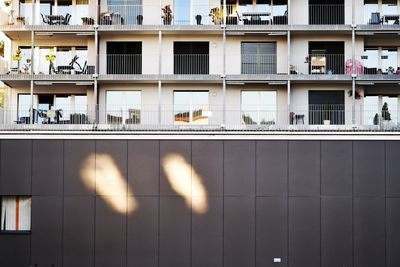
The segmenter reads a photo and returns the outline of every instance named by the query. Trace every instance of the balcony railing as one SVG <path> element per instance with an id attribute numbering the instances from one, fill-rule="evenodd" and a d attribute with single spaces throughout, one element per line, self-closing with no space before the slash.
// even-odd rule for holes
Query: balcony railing
<path id="1" fill-rule="evenodd" d="M 345 7 L 344 5 L 332 4 L 325 4 L 321 5 L 309 5 L 309 24 L 312 25 L 323 25 L 344 24 L 345 22 Z"/>
<path id="2" fill-rule="evenodd" d="M 345 56 L 342 54 L 312 54 L 304 56 L 294 56 L 291 61 L 290 72 L 292 74 L 322 75 L 346 74 L 351 75 L 352 71 L 351 66 L 347 66 L 345 60 Z"/>
<path id="3" fill-rule="evenodd" d="M 277 72 L 277 55 L 275 54 L 242 54 L 241 57 L 241 73 L 244 74 L 276 74 Z"/>
<path id="4" fill-rule="evenodd" d="M 209 74 L 210 65 L 209 55 L 207 54 L 175 54 L 174 57 L 174 74 Z"/>
<path id="5" fill-rule="evenodd" d="M 397 56 L 394 58 L 388 59 L 390 58 L 384 55 L 380 57 L 371 55 L 362 55 L 360 56 L 356 56 L 355 67 L 355 71 L 357 74 L 372 75 L 390 75 L 400 75 L 400 64 L 398 64 Z"/>
<path id="6" fill-rule="evenodd" d="M 107 54 L 106 56 L 107 70 L 106 74 L 142 74 L 142 55 L 140 54 Z"/>
<path id="7" fill-rule="evenodd" d="M 243 11 L 236 5 L 226 5 L 226 24 L 229 25 L 273 25 L 271 24 L 278 25 L 283 25 L 288 23 L 288 14 L 287 10 L 284 12 L 277 13 L 277 10 L 274 14 L 274 9 L 269 10 L 257 11 Z"/>
<path id="8" fill-rule="evenodd" d="M 241 109 L 237 107 L 227 107 L 224 113 L 222 107 L 205 105 L 201 106 L 174 107 L 170 105 L 138 105 L 130 107 L 110 109 L 103 107 L 92 109 L 81 109 L 67 110 L 63 109 L 43 110 L 33 109 L 33 115 L 28 108 L 11 110 L 0 109 L 0 129 L 18 129 L 22 127 L 31 125 L 39 129 L 72 129 L 70 125 L 81 125 L 85 129 L 128 129 L 156 130 L 161 128 L 174 130 L 179 129 L 215 129 L 220 130 L 223 124 L 225 129 L 240 130 L 288 130 L 292 129 L 311 130 L 353 130 L 353 128 L 371 130 L 391 130 L 400 131 L 400 113 L 397 107 L 390 107 L 390 111 L 382 112 L 376 107 L 361 106 L 356 109 L 355 114 L 356 123 L 352 124 L 352 116 L 351 107 L 339 104 L 320 104 L 305 106 L 293 106 L 289 112 L 287 109 L 274 106 L 262 106 L 249 109 Z M 225 122 L 223 120 L 225 113 Z"/>

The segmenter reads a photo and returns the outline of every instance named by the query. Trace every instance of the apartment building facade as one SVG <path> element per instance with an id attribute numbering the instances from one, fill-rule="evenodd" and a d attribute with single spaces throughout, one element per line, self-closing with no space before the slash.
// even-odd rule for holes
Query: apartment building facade
<path id="1" fill-rule="evenodd" d="M 44 124 L 35 111 L 62 110 L 66 115 L 62 118 L 52 116 L 51 123 L 76 124 L 92 123 L 122 125 L 126 127 L 198 125 L 249 128 L 255 125 L 269 128 L 302 127 L 316 127 L 326 124 L 337 127 L 370 128 L 397 127 L 398 107 L 398 54 L 397 15 L 399 6 L 396 1 L 340 1 L 336 3 L 291 1 L 238 1 L 197 1 L 167 1 L 116 3 L 111 2 L 55 3 L 18 3 L 10 2 L 11 15 L 4 13 L 2 30 L 12 41 L 12 48 L 3 61 L 1 78 L 10 88 L 3 118 L 8 123 L 29 124 L 32 115 L 32 124 Z M 388 122 L 383 113 L 390 113 L 392 119 Z M 385 102 L 389 106 L 382 111 Z M 122 99 L 128 100 L 120 105 Z"/>
<path id="2" fill-rule="evenodd" d="M 0 60 L 0 79 L 6 86 L 0 120 L 0 266 L 67 266 L 238 267 L 272 266 L 353 267 L 400 266 L 399 164 L 400 76 L 400 0 L 123 0 L 7 0 L 0 16 L 0 30 L 11 40 Z"/>

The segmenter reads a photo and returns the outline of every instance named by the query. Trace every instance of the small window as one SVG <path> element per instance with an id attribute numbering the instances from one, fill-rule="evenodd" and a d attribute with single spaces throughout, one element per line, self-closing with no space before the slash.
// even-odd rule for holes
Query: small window
<path id="1" fill-rule="evenodd" d="M 0 199 L 0 209 L 1 213 L 0 230 L 4 232 L 11 231 L 31 231 L 31 196 L 2 196 Z"/>

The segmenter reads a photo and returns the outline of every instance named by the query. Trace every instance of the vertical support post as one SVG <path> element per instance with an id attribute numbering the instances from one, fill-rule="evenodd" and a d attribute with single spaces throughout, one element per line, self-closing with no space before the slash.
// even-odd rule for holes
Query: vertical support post
<path id="1" fill-rule="evenodd" d="M 31 98 L 30 105 L 30 124 L 32 124 L 34 123 L 33 118 L 34 120 L 34 112 L 33 108 L 34 100 L 33 92 L 34 88 L 34 83 L 33 79 L 34 71 L 34 62 L 35 64 L 34 57 L 34 51 L 35 37 L 35 33 L 32 29 L 31 36 L 31 68 L 30 72 L 31 76 L 30 89 L 30 100 Z"/>
<path id="2" fill-rule="evenodd" d="M 355 0 L 352 0 L 352 126 L 355 126 L 356 122 L 356 107 L 355 103 L 356 97 L 355 99 L 356 83 L 357 74 L 356 71 L 356 65 L 355 46 L 355 31 L 356 27 L 355 20 Z"/>
<path id="3" fill-rule="evenodd" d="M 287 22 L 289 26 L 291 23 L 291 0 L 288 0 L 287 3 L 287 7 L 288 15 Z"/>
<path id="4" fill-rule="evenodd" d="M 159 31 L 159 56 L 158 73 L 159 77 L 158 84 L 158 124 L 160 127 L 162 122 L 161 118 L 162 114 L 161 115 L 162 109 L 162 86 L 161 76 L 162 74 L 162 31 Z"/>
<path id="5" fill-rule="evenodd" d="M 100 111 L 100 109 L 98 101 L 98 80 L 97 80 L 99 73 L 99 44 L 98 29 L 98 25 L 95 25 L 94 30 L 95 28 L 95 49 L 96 53 L 95 66 L 95 74 L 93 75 L 94 81 L 94 106 L 95 118 L 94 123 L 97 124 L 99 123 Z"/>
<path id="6" fill-rule="evenodd" d="M 223 105 L 222 109 L 223 115 L 222 121 L 222 125 L 224 128 L 226 124 L 226 25 L 224 25 L 225 27 L 223 27 L 223 68 L 222 72 L 223 86 L 222 90 L 223 100 Z M 226 9 L 226 0 L 224 0 L 224 9 Z M 224 21 L 226 24 L 226 15 L 224 15 Z"/>
<path id="7" fill-rule="evenodd" d="M 290 69 L 291 63 L 291 33 L 292 32 L 288 31 L 287 36 L 287 71 L 288 75 L 287 92 L 287 118 L 289 118 L 289 123 L 290 125 L 290 121 L 291 103 L 291 74 L 290 72 L 291 68 Z"/>

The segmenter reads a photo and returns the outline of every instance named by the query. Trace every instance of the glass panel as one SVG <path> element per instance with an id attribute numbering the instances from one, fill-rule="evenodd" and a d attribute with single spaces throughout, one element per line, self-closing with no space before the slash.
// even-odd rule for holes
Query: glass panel
<path id="1" fill-rule="evenodd" d="M 69 65 L 73 57 L 72 53 L 71 48 L 63 47 L 58 47 L 57 49 L 55 65 L 57 67 L 68 68 Z"/>
<path id="2" fill-rule="evenodd" d="M 277 109 L 276 102 L 276 91 L 242 91 L 241 107 L 242 109 L 242 123 L 251 125 L 252 124 L 276 124 L 276 110 Z"/>
<path id="3" fill-rule="evenodd" d="M 189 124 L 190 122 L 190 116 L 191 96 L 191 92 L 174 92 L 174 124 Z"/>
<path id="4" fill-rule="evenodd" d="M 397 63 L 397 49 L 395 48 L 385 49 L 385 47 L 382 51 L 382 71 L 385 73 L 391 74 L 395 74 L 397 69 L 398 64 Z"/>
<path id="5" fill-rule="evenodd" d="M 32 24 L 32 0 L 20 0 L 19 7 L 19 16 L 24 17 L 25 17 L 25 23 L 28 24 Z"/>
<path id="6" fill-rule="evenodd" d="M 364 73 L 367 74 L 377 74 L 377 70 L 379 65 L 378 52 L 378 50 L 376 49 L 365 49 L 363 58 L 364 69 Z"/>
<path id="7" fill-rule="evenodd" d="M 88 4 L 88 0 L 77 0 L 76 3 L 76 16 L 75 20 L 76 24 L 82 25 L 82 18 L 84 17 L 88 17 L 88 8 L 89 8 Z"/>
<path id="8" fill-rule="evenodd" d="M 172 11 L 174 15 L 174 24 L 179 25 L 186 25 L 190 24 L 190 1 L 184 0 L 175 0 L 174 2 L 174 6 L 172 7 L 176 10 L 172 10 Z"/>
<path id="9" fill-rule="evenodd" d="M 55 106 L 54 110 L 61 110 L 62 114 L 62 117 L 58 119 L 63 120 L 69 120 L 72 109 L 71 96 L 56 96 L 56 99 Z"/>
<path id="10" fill-rule="evenodd" d="M 397 7 L 397 0 L 382 0 L 382 15 L 396 15 L 398 14 Z"/>
<path id="11" fill-rule="evenodd" d="M 75 54 L 78 58 L 75 65 L 74 64 L 74 69 L 77 70 L 82 71 L 85 66 L 86 64 L 87 66 L 88 52 L 86 47 L 77 47 L 75 53 Z"/>
<path id="12" fill-rule="evenodd" d="M 215 8 L 209 6 L 208 1 L 198 0 L 192 0 L 192 24 L 203 24 L 207 25 L 209 20 L 209 13 L 211 8 Z M 197 16 L 199 15 L 201 16 L 201 20 L 199 21 L 197 21 Z"/>
<path id="13" fill-rule="evenodd" d="M 0 220 L 0 231 L 30 231 L 31 227 L 31 197 L 23 196 L 4 196 L 0 198 L 0 209 L 1 213 Z"/>
<path id="14" fill-rule="evenodd" d="M 398 106 L 398 97 L 392 97 L 384 96 L 382 99 L 382 104 L 387 103 L 388 105 L 388 110 L 390 114 L 390 118 L 392 123 L 398 123 L 398 111 L 399 113 Z"/>
<path id="15" fill-rule="evenodd" d="M 192 92 L 192 110 L 191 108 L 192 115 L 192 119 L 191 123 L 196 124 L 208 124 L 208 117 L 205 112 L 208 111 L 208 92 Z"/>
<path id="16" fill-rule="evenodd" d="M 141 95 L 141 91 L 107 91 L 107 123 L 112 124 L 119 124 L 123 123 L 128 124 L 140 124 Z"/>
<path id="17" fill-rule="evenodd" d="M 364 99 L 364 111 L 363 109 L 364 115 L 364 124 L 367 125 L 373 125 L 374 123 L 374 118 L 377 113 L 378 115 L 378 119 L 377 123 L 379 123 L 380 115 L 381 112 L 379 110 L 378 100 L 378 96 L 365 96 Z"/>
<path id="18" fill-rule="evenodd" d="M 48 15 L 52 15 L 56 14 L 55 5 L 55 1 L 53 0 L 41 0 L 40 3 L 40 12 L 43 16 Z M 43 24 L 48 24 L 46 23 L 45 23 L 42 21 Z"/>
<path id="19" fill-rule="evenodd" d="M 75 96 L 75 111 L 76 113 L 80 113 L 87 114 L 87 96 L 85 95 L 78 95 L 80 96 Z"/>
<path id="20" fill-rule="evenodd" d="M 30 73 L 31 69 L 31 48 L 20 47 L 21 55 L 20 53 L 21 59 L 22 60 L 17 61 L 13 61 L 14 68 L 15 67 L 17 67 L 21 73 L 25 73 L 26 74 Z"/>
<path id="21" fill-rule="evenodd" d="M 66 17 L 67 14 L 72 14 L 72 1 L 70 0 L 58 0 L 58 2 L 57 15 L 61 15 L 65 17 Z"/>
<path id="22" fill-rule="evenodd" d="M 376 0 L 365 0 L 364 3 L 364 24 L 368 24 L 371 23 L 375 24 L 379 24 L 379 19 L 381 18 L 376 19 L 376 15 L 373 15 L 374 12 L 376 14 L 378 11 L 378 1 Z"/>

